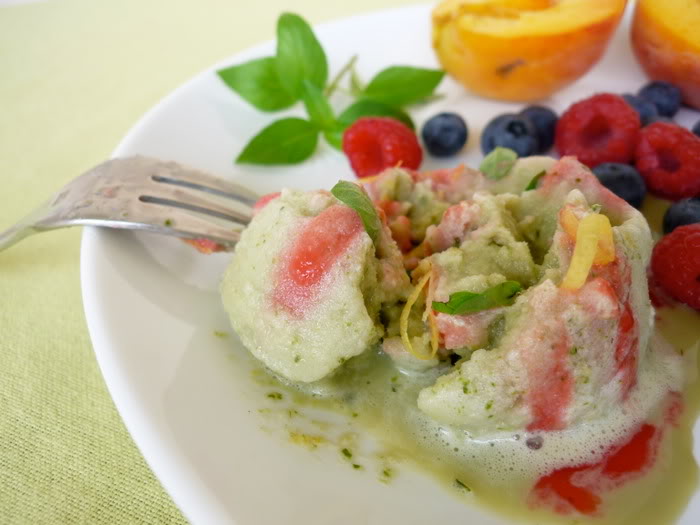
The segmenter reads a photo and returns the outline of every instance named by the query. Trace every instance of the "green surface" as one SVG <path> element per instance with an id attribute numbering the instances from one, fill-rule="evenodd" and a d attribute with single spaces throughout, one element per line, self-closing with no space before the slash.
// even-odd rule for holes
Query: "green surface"
<path id="1" fill-rule="evenodd" d="M 278 13 L 293 9 L 312 23 L 370 9 L 412 3 L 405 0 L 356 0 L 350 4 L 313 0 L 246 2 L 238 0 L 205 1 L 127 0 L 122 1 L 58 0 L 0 7 L 0 230 L 9 226 L 77 174 L 107 158 L 131 125 L 153 104 L 192 75 L 234 52 L 273 36 Z M 0 512 L 0 524 L 87 523 L 182 523 L 186 522 L 153 476 L 126 431 L 109 396 L 92 352 L 81 305 L 79 277 L 79 229 L 42 233 L 0 254 Z"/>

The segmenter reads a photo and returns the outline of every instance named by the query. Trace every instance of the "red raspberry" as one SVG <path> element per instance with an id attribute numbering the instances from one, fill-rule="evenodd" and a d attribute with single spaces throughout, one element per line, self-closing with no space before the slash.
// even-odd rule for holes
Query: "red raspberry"
<path id="1" fill-rule="evenodd" d="M 665 198 L 676 200 L 700 195 L 700 139 L 691 132 L 675 124 L 660 122 L 655 122 L 643 129 L 640 134 L 636 150 L 636 167 L 645 180 L 647 186 L 652 193 Z"/>
<path id="2" fill-rule="evenodd" d="M 640 119 L 637 112 L 620 96 L 604 93 L 595 95 L 574 104 L 562 115 L 557 124 L 555 134 L 555 146 L 560 155 L 576 155 L 579 161 L 592 168 L 599 164 L 606 162 L 628 163 L 634 158 L 634 151 L 640 126 Z"/>
<path id="3" fill-rule="evenodd" d="M 346 130 L 343 136 L 342 148 L 347 156 L 354 171 L 358 177 L 366 177 L 374 175 L 389 167 L 400 165 L 405 168 L 416 169 L 420 166 L 422 159 L 422 151 L 415 133 L 400 121 L 391 118 L 379 117 L 365 117 L 359 119 Z"/>
<path id="4" fill-rule="evenodd" d="M 651 267 L 655 281 L 672 297 L 700 311 L 700 223 L 678 227 L 659 241 L 653 250 Z"/>

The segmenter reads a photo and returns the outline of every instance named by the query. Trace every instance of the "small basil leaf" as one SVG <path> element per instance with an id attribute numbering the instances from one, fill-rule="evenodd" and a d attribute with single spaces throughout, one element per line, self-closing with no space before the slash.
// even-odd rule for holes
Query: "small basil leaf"
<path id="1" fill-rule="evenodd" d="M 333 129 L 336 125 L 336 120 L 329 102 L 320 88 L 313 84 L 308 79 L 304 79 L 303 86 L 302 100 L 304 104 L 311 121 L 323 130 L 328 130 Z"/>
<path id="2" fill-rule="evenodd" d="M 473 313 L 497 307 L 511 305 L 514 301 L 516 296 L 522 289 L 521 285 L 515 281 L 505 281 L 480 293 L 476 293 L 465 291 L 451 294 L 448 302 L 444 303 L 440 302 L 432 302 L 433 309 L 439 312 L 456 315 Z"/>
<path id="3" fill-rule="evenodd" d="M 494 180 L 500 179 L 507 175 L 517 161 L 518 156 L 516 152 L 508 148 L 502 147 L 495 147 L 483 160 L 479 169 L 487 178 Z"/>
<path id="4" fill-rule="evenodd" d="M 376 75 L 363 90 L 364 97 L 397 106 L 403 106 L 421 101 L 429 97 L 440 82 L 444 75 L 444 71 L 404 66 L 393 66 L 383 70 Z"/>
<path id="5" fill-rule="evenodd" d="M 307 22 L 297 14 L 285 13 L 279 17 L 277 27 L 277 42 L 276 67 L 279 78 L 285 90 L 291 95 L 298 99 L 302 96 L 304 79 L 309 80 L 313 85 L 323 88 L 327 79 L 328 71 L 327 59 L 324 51 Z"/>
<path id="6" fill-rule="evenodd" d="M 381 223 L 377 212 L 368 196 L 358 184 L 346 181 L 340 181 L 331 189 L 331 193 L 339 200 L 356 211 L 359 215 L 368 234 L 375 243 L 381 228 Z"/>
<path id="7" fill-rule="evenodd" d="M 345 128 L 338 123 L 334 128 L 328 129 L 323 131 L 324 138 L 330 145 L 339 150 L 342 150 L 342 144 L 343 136 Z"/>
<path id="8" fill-rule="evenodd" d="M 275 58 L 269 57 L 254 60 L 217 71 L 217 73 L 224 83 L 252 105 L 263 111 L 274 111 L 283 109 L 292 105 L 297 100 L 284 90 L 280 82 L 275 65 Z"/>
<path id="9" fill-rule="evenodd" d="M 409 115 L 401 109 L 375 100 L 362 99 L 355 102 L 344 110 L 338 117 L 338 122 L 346 127 L 355 122 L 358 118 L 369 116 L 392 117 L 402 122 L 412 129 L 415 129 L 414 123 Z"/>
<path id="10" fill-rule="evenodd" d="M 527 191 L 536 189 L 540 179 L 547 173 L 543 170 L 534 176 L 531 180 L 526 187 L 524 191 Z"/>
<path id="11" fill-rule="evenodd" d="M 267 126 L 250 141 L 236 159 L 236 163 L 263 164 L 269 165 L 278 164 L 291 164 L 298 163 L 308 158 L 315 150 L 318 138 L 319 130 L 315 124 L 300 118 L 291 117 L 279 120 Z"/>

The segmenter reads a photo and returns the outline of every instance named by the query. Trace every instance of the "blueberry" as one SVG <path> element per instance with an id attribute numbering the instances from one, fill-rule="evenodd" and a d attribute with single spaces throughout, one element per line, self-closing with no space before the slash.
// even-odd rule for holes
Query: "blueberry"
<path id="1" fill-rule="evenodd" d="M 655 81 L 647 84 L 638 91 L 638 96 L 651 102 L 655 105 L 660 115 L 668 117 L 673 117 L 681 107 L 681 94 L 680 89 L 676 86 L 667 82 L 659 81 Z"/>
<path id="2" fill-rule="evenodd" d="M 700 137 L 700 119 L 699 121 L 695 123 L 691 130 L 695 135 Z"/>
<path id="3" fill-rule="evenodd" d="M 677 227 L 700 222 L 700 197 L 694 197 L 680 200 L 672 204 L 667 210 L 663 219 L 663 230 L 664 234 L 668 234 Z"/>
<path id="4" fill-rule="evenodd" d="M 601 184 L 636 208 L 640 208 L 646 193 L 646 186 L 644 180 L 636 169 L 630 165 L 618 163 L 603 163 L 596 166 L 592 170 L 599 180 Z"/>
<path id="5" fill-rule="evenodd" d="M 541 106 L 529 106 L 522 110 L 518 115 L 528 118 L 536 128 L 539 146 L 538 153 L 543 153 L 547 151 L 552 147 L 554 140 L 555 129 L 558 118 L 557 114 L 549 108 Z"/>
<path id="6" fill-rule="evenodd" d="M 676 124 L 674 120 L 668 117 L 662 116 L 657 114 L 656 116 L 651 117 L 645 125 L 649 125 L 655 122 L 662 122 L 672 124 Z"/>
<path id="7" fill-rule="evenodd" d="M 467 141 L 468 135 L 468 129 L 466 123 L 458 114 L 445 112 L 431 117 L 424 125 L 422 129 L 422 139 L 429 153 L 437 157 L 445 157 L 453 155 L 459 151 Z"/>
<path id="8" fill-rule="evenodd" d="M 494 149 L 499 146 L 511 149 L 517 153 L 519 157 L 523 157 L 535 154 L 539 151 L 539 147 L 536 128 L 529 119 L 515 114 L 505 114 L 498 116 L 488 123 L 481 136 L 481 146 L 482 152 L 485 156 Z"/>
<path id="9" fill-rule="evenodd" d="M 623 94 L 622 97 L 626 102 L 636 110 L 639 115 L 642 127 L 648 125 L 652 119 L 659 116 L 658 110 L 654 104 L 648 100 L 631 94 Z"/>

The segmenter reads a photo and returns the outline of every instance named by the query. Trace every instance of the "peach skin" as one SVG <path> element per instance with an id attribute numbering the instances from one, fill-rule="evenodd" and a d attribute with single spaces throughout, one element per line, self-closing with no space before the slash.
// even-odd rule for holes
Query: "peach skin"
<path id="1" fill-rule="evenodd" d="M 513 101 L 530 101 L 544 98 L 570 84 L 584 74 L 601 58 L 625 8 L 626 0 L 445 0 L 434 9 L 432 17 L 433 29 L 433 45 L 439 60 L 446 71 L 471 91 L 485 97 Z"/>
<path id="2" fill-rule="evenodd" d="M 681 90 L 685 103 L 700 110 L 700 34 L 697 30 L 700 19 L 700 3 L 683 0 L 639 0 L 636 7 L 631 32 L 631 42 L 635 55 L 645 71 L 651 79 L 668 81 L 678 86 Z"/>

